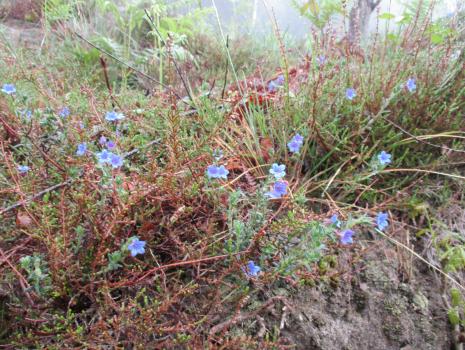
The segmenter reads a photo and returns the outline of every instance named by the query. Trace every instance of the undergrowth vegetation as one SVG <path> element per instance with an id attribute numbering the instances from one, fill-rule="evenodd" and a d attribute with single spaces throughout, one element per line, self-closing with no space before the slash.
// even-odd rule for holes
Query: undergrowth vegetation
<path id="1" fill-rule="evenodd" d="M 42 16 L 44 39 L 35 49 L 20 48 L 5 37 L 0 41 L 0 121 L 2 125 L 0 148 L 1 237 L 0 250 L 0 347 L 18 349 L 123 348 L 127 349 L 284 348 L 292 346 L 280 337 L 280 317 L 261 318 L 291 308 L 294 292 L 321 284 L 335 287 L 351 278 L 338 257 L 348 253 L 354 266 L 362 263 L 364 252 L 379 240 L 386 240 L 408 251 L 443 278 L 451 304 L 443 309 L 458 330 L 465 323 L 460 275 L 465 267 L 464 169 L 465 63 L 463 15 L 432 23 L 429 14 L 407 16 L 399 33 L 378 34 L 368 43 L 347 44 L 323 25 L 309 37 L 307 44 L 288 47 L 278 28 L 273 36 L 261 42 L 255 38 L 228 39 L 201 22 L 215 12 L 197 7 L 183 17 L 174 17 L 169 6 L 158 1 L 147 7 L 129 2 L 118 7 L 110 1 L 45 1 Z M 415 250 L 415 241 L 429 248 Z"/>

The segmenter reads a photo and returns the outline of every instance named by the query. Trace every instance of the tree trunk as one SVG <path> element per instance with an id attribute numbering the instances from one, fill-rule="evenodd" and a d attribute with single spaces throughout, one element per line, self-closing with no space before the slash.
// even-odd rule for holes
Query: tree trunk
<path id="1" fill-rule="evenodd" d="M 380 4 L 381 0 L 357 0 L 350 12 L 349 23 L 349 30 L 348 37 L 350 44 L 359 43 L 361 39 L 361 37 L 365 35 L 368 27 L 370 16 L 376 7 Z"/>

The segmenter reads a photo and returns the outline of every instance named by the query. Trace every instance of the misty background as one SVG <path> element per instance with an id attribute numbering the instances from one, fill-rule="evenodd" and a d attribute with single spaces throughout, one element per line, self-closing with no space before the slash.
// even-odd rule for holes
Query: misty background
<path id="1" fill-rule="evenodd" d="M 244 33 L 261 35 L 269 33 L 273 30 L 271 18 L 271 12 L 273 12 L 281 32 L 286 36 L 292 37 L 296 39 L 303 39 L 310 32 L 311 26 L 310 21 L 302 15 L 293 3 L 303 4 L 307 1 L 277 0 L 200 0 L 199 5 L 206 8 L 210 7 L 213 11 L 213 3 L 216 5 L 223 29 L 228 34 L 239 34 Z M 377 14 L 388 13 L 397 16 L 389 23 L 391 30 L 396 26 L 396 22 L 401 19 L 407 5 L 412 5 L 414 2 L 410 0 L 382 0 L 380 4 L 373 12 L 370 17 L 368 28 L 368 33 L 375 31 L 377 24 Z M 463 0 L 440 0 L 435 2 L 433 16 L 435 18 L 452 15 L 465 4 Z M 342 32 L 343 28 L 343 19 L 335 17 L 332 23 L 334 29 Z M 378 23 L 380 31 L 385 31 L 386 20 Z M 216 17 L 212 16 L 212 24 L 217 25 L 216 21 Z M 348 10 L 351 6 L 349 1 Z M 317 1 L 318 4 L 323 1 Z"/>

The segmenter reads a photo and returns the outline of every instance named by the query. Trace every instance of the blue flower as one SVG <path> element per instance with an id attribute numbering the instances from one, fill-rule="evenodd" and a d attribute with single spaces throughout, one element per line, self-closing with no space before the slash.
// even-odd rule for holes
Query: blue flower
<path id="1" fill-rule="evenodd" d="M 291 153 L 298 153 L 303 144 L 303 138 L 301 135 L 297 134 L 290 140 L 290 141 L 287 145 Z"/>
<path id="2" fill-rule="evenodd" d="M 214 165 L 210 165 L 207 169 L 207 176 L 210 178 L 220 178 L 227 179 L 227 174 L 228 176 L 229 172 L 225 167 L 224 165 L 218 166 Z"/>
<path id="3" fill-rule="evenodd" d="M 301 147 L 302 147 L 302 144 L 298 142 L 294 141 L 290 141 L 287 145 L 290 151 L 290 152 L 294 153 L 298 153 L 299 152 Z"/>
<path id="4" fill-rule="evenodd" d="M 385 165 L 391 163 L 391 154 L 388 153 L 384 151 L 382 151 L 377 157 L 379 162 L 381 165 Z"/>
<path id="5" fill-rule="evenodd" d="M 123 164 L 123 158 L 120 156 L 116 154 L 111 154 L 110 159 L 110 163 L 114 169 L 121 167 Z"/>
<path id="6" fill-rule="evenodd" d="M 219 178 L 227 179 L 227 174 L 228 176 L 229 172 L 225 167 L 224 165 L 221 165 L 218 169 Z"/>
<path id="7" fill-rule="evenodd" d="M 207 169 L 207 176 L 210 178 L 218 178 L 218 167 L 215 165 L 209 165 Z"/>
<path id="8" fill-rule="evenodd" d="M 144 241 L 139 240 L 139 238 L 137 237 L 135 237 L 131 239 L 131 243 L 128 245 L 128 249 L 133 257 L 139 254 L 144 254 L 145 252 L 145 248 L 146 242 Z"/>
<path id="9" fill-rule="evenodd" d="M 357 96 L 356 91 L 356 90 L 352 88 L 348 88 L 347 90 L 346 88 L 346 98 L 350 100 L 352 100 Z"/>
<path id="10" fill-rule="evenodd" d="M 271 93 L 276 91 L 278 86 L 275 82 L 276 81 L 270 81 L 268 84 L 267 88 L 268 92 L 270 92 Z"/>
<path id="11" fill-rule="evenodd" d="M 326 57 L 325 55 L 321 55 L 319 56 L 318 56 L 316 60 L 317 60 L 318 65 L 320 65 L 320 66 L 325 64 L 326 62 Z"/>
<path id="12" fill-rule="evenodd" d="M 107 140 L 107 138 L 106 137 L 102 135 L 99 139 L 99 144 L 103 146 L 104 145 L 106 144 Z"/>
<path id="13" fill-rule="evenodd" d="M 16 93 L 16 89 L 14 84 L 4 84 L 1 90 L 3 92 L 6 94 L 10 95 Z"/>
<path id="14" fill-rule="evenodd" d="M 112 141 L 111 140 L 107 142 L 106 145 L 109 149 L 112 149 L 116 147 L 116 144 Z"/>
<path id="15" fill-rule="evenodd" d="M 121 113 L 119 113 L 114 111 L 110 111 L 106 113 L 105 118 L 108 121 L 116 121 L 124 119 L 126 117 Z"/>
<path id="16" fill-rule="evenodd" d="M 299 134 L 296 134 L 293 138 L 292 140 L 300 143 L 303 144 L 303 142 L 304 138 Z"/>
<path id="17" fill-rule="evenodd" d="M 68 107 L 64 107 L 59 111 L 58 115 L 62 118 L 65 118 L 69 116 L 70 115 L 70 111 Z"/>
<path id="18" fill-rule="evenodd" d="M 387 228 L 389 224 L 387 218 L 388 220 L 388 214 L 383 212 L 381 212 L 377 214 L 376 220 L 377 226 L 380 231 L 382 231 L 386 228 Z"/>
<path id="19" fill-rule="evenodd" d="M 105 149 L 96 154 L 98 159 L 98 162 L 101 164 L 103 164 L 111 162 L 111 156 L 114 154 L 110 152 L 109 151 Z"/>
<path id="20" fill-rule="evenodd" d="M 338 218 L 338 216 L 339 215 L 336 214 L 332 215 L 330 219 L 331 223 L 337 227 L 338 228 L 342 227 L 341 226 L 341 222 Z"/>
<path id="21" fill-rule="evenodd" d="M 77 156 L 82 156 L 86 153 L 87 149 L 86 143 L 82 143 L 78 145 L 76 153 Z"/>
<path id="22" fill-rule="evenodd" d="M 416 86 L 416 80 L 413 78 L 409 78 L 407 81 L 406 86 L 409 91 L 409 92 L 413 92 L 415 91 L 417 87 Z"/>
<path id="23" fill-rule="evenodd" d="M 23 110 L 19 112 L 21 116 L 26 117 L 28 119 L 30 119 L 32 116 L 32 111 L 30 110 Z"/>
<path id="24" fill-rule="evenodd" d="M 275 92 L 277 88 L 283 86 L 285 81 L 284 75 L 279 75 L 276 79 L 269 82 L 268 85 L 268 91 L 271 92 Z"/>
<path id="25" fill-rule="evenodd" d="M 245 267 L 244 266 L 243 270 L 248 277 L 257 277 L 261 270 L 261 268 L 252 261 L 249 261 Z"/>
<path id="26" fill-rule="evenodd" d="M 30 167 L 26 165 L 19 165 L 17 168 L 17 169 L 19 172 L 19 173 L 23 174 L 27 173 L 30 169 Z"/>
<path id="27" fill-rule="evenodd" d="M 340 237 L 341 243 L 345 245 L 353 243 L 353 239 L 352 237 L 354 233 L 354 231 L 348 229 L 344 231 L 340 234 Z"/>
<path id="28" fill-rule="evenodd" d="M 279 165 L 277 163 L 273 163 L 271 168 L 268 172 L 272 175 L 278 180 L 286 175 L 285 168 L 287 167 L 283 164 Z"/>
<path id="29" fill-rule="evenodd" d="M 287 182 L 283 181 L 276 181 L 273 186 L 273 187 L 272 191 L 266 192 L 265 195 L 271 199 L 278 199 L 287 194 L 287 186 L 288 186 Z"/>

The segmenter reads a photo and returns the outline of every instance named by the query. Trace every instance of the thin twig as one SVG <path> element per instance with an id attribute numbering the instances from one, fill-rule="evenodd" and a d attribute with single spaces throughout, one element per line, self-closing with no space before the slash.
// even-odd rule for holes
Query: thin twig
<path id="1" fill-rule="evenodd" d="M 174 262 L 174 263 L 158 266 L 146 271 L 140 276 L 130 281 L 118 282 L 110 285 L 113 288 L 118 288 L 120 287 L 134 285 L 138 283 L 142 282 L 151 275 L 155 274 L 157 272 L 161 271 L 175 267 L 192 265 L 209 262 L 226 259 L 231 257 L 231 254 L 225 254 L 221 255 L 203 258 L 191 260 Z M 245 252 L 240 252 L 232 255 L 238 255 Z"/>
<path id="2" fill-rule="evenodd" d="M 229 67 L 229 63 L 227 59 L 226 59 L 224 80 L 223 87 L 221 95 L 221 99 L 223 100 L 227 84 L 227 79 Z M 228 51 L 229 47 L 229 35 L 227 35 L 226 38 L 226 48 Z"/>
<path id="3" fill-rule="evenodd" d="M 224 330 L 235 324 L 257 316 L 260 312 L 276 302 L 277 301 L 281 301 L 288 306 L 288 302 L 286 298 L 282 296 L 274 296 L 267 301 L 256 310 L 248 313 L 240 313 L 234 316 L 230 319 L 216 325 L 209 330 L 209 335 L 212 336 L 219 332 Z"/>
<path id="4" fill-rule="evenodd" d="M 43 196 L 48 193 L 63 187 L 69 185 L 77 179 L 72 178 L 60 183 L 52 186 L 31 196 L 8 207 L 4 208 L 0 211 L 0 215 L 3 215 L 8 212 L 31 202 L 42 197 Z"/>
<path id="5" fill-rule="evenodd" d="M 119 63 L 127 67 L 133 71 L 139 74 L 145 78 L 161 86 L 166 89 L 171 91 L 176 97 L 184 103 L 190 106 L 186 101 L 170 87 L 166 85 L 149 75 L 141 71 L 127 63 L 123 61 L 107 51 L 94 44 L 84 37 L 78 33 L 74 31 L 73 33 L 79 38 L 102 53 L 113 59 Z"/>
<path id="6" fill-rule="evenodd" d="M 113 94 L 112 88 L 109 80 L 108 73 L 107 65 L 105 60 L 101 55 L 100 58 L 100 62 L 103 70 L 105 82 L 112 102 L 112 107 L 115 108 L 115 103 L 121 110 L 121 107 L 118 102 L 115 98 Z"/>

